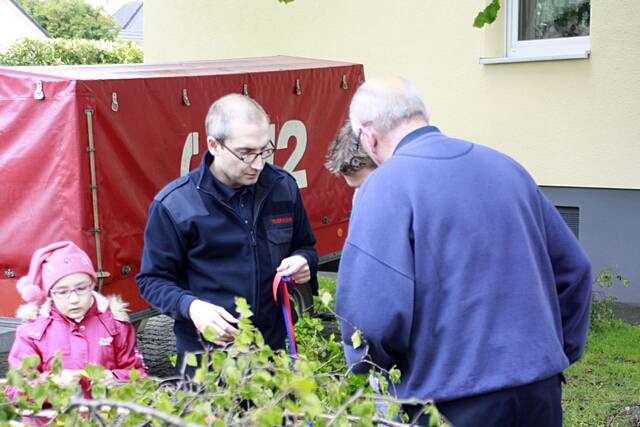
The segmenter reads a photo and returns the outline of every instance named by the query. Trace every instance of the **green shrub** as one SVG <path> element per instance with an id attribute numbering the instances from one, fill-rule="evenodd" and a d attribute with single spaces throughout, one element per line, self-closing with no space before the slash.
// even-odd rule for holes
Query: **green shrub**
<path id="1" fill-rule="evenodd" d="M 82 398 L 79 384 L 63 386 L 55 378 L 62 371 L 60 358 L 52 362 L 52 374 L 42 380 L 36 368 L 39 362 L 38 356 L 24 358 L 22 370 L 9 370 L 6 384 L 23 391 L 12 404 L 0 394 L 0 421 L 13 420 L 36 413 L 53 420 L 52 425 L 86 426 L 105 425 L 131 426 L 158 425 L 193 427 L 198 425 L 221 426 L 308 426 L 308 420 L 315 426 L 335 425 L 340 427 L 352 425 L 373 426 L 377 424 L 399 426 L 406 425 L 392 420 L 401 415 L 399 402 L 387 397 L 388 409 L 387 414 L 376 415 L 376 396 L 366 382 L 354 390 L 350 378 L 355 376 L 346 372 L 343 363 L 337 359 L 340 352 L 339 344 L 330 339 L 325 342 L 319 333 L 323 330 L 317 322 L 305 316 L 299 329 L 300 346 L 299 358 L 292 367 L 290 356 L 282 350 L 275 352 L 266 345 L 261 335 L 249 320 L 252 315 L 246 300 L 236 299 L 240 319 L 234 344 L 222 349 L 214 349 L 201 354 L 202 363 L 199 367 L 195 354 L 186 356 L 186 363 L 196 368 L 193 380 L 176 379 L 139 378 L 134 372 L 130 382 L 106 385 L 103 367 L 87 366 L 83 375 L 91 381 L 92 401 Z M 426 401 L 423 410 L 432 415 L 433 425 L 442 425 L 441 420 L 432 402 Z M 209 328 L 202 333 L 205 340 L 216 343 L 218 337 L 214 330 Z M 396 370 L 389 375 L 390 381 L 397 382 L 400 373 Z M 384 377 L 377 375 L 385 387 L 392 387 Z M 40 411 L 45 400 L 51 409 Z"/>
<path id="2" fill-rule="evenodd" d="M 0 65 L 40 65 L 107 64 L 130 63 L 139 63 L 143 61 L 143 51 L 132 42 L 116 42 L 97 40 L 71 39 L 34 39 L 24 38 L 12 44 L 6 52 L 0 54 Z"/>
<path id="3" fill-rule="evenodd" d="M 593 295 L 591 311 L 591 328 L 598 328 L 609 321 L 614 319 L 614 314 L 613 305 L 618 299 L 615 295 L 608 295 L 602 291 L 595 291 Z M 596 286 L 601 289 L 612 289 L 618 283 L 625 287 L 630 286 L 630 281 L 626 279 L 619 273 L 614 273 L 608 268 L 603 268 L 598 274 L 594 281 Z"/>

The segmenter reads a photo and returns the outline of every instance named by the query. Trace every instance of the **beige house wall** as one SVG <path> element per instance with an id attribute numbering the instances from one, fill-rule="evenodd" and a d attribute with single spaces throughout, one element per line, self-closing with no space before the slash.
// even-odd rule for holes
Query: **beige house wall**
<path id="1" fill-rule="evenodd" d="M 278 55 L 290 55 L 364 63 L 366 75 L 395 74 L 406 76 L 416 84 L 432 113 L 432 122 L 445 133 L 494 147 L 511 155 L 526 166 L 541 185 L 640 189 L 640 24 L 640 0 L 593 0 L 591 8 L 591 55 L 590 59 L 486 65 L 479 64 L 479 57 L 504 55 L 504 22 L 502 10 L 499 20 L 487 29 L 477 30 L 471 24 L 476 13 L 484 7 L 486 1 L 414 0 L 297 0 L 287 6 L 271 0 L 152 0 L 145 3 L 145 61 L 154 62 Z"/>

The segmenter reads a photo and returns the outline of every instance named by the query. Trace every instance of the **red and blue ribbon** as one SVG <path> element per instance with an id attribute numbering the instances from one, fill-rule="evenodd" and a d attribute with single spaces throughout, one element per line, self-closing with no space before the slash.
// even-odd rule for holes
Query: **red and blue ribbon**
<path id="1" fill-rule="evenodd" d="M 293 280 L 288 276 L 282 276 L 276 274 L 273 281 L 273 294 L 275 302 L 279 304 L 283 313 L 286 331 L 287 333 L 292 364 L 294 364 L 297 358 L 297 351 L 294 326 L 293 323 L 293 313 L 291 307 L 288 290 L 288 284 L 294 284 Z"/>

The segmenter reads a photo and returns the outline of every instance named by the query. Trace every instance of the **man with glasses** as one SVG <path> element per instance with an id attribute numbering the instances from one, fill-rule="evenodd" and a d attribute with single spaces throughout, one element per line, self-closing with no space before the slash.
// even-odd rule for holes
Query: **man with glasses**
<path id="1" fill-rule="evenodd" d="M 249 97 L 231 93 L 212 104 L 205 120 L 208 148 L 199 167 L 187 175 L 172 182 L 157 194 L 150 207 L 140 274 L 136 278 L 142 295 L 153 307 L 175 319 L 176 346 L 180 362 L 185 352 L 203 351 L 200 335 L 206 327 L 212 327 L 218 334 L 217 345 L 232 342 L 236 331 L 235 297 L 245 297 L 254 313 L 253 321 L 271 347 L 277 350 L 284 347 L 286 332 L 281 312 L 273 300 L 271 285 L 274 275 L 290 276 L 297 284 L 315 281 L 318 259 L 314 246 L 316 242 L 295 181 L 287 172 L 265 161 L 274 154 L 274 145 L 269 139 L 269 118 L 260 105 Z"/>
<path id="2" fill-rule="evenodd" d="M 588 328 L 592 287 L 590 260 L 554 206 L 549 202 L 524 168 L 508 156 L 484 146 L 446 136 L 429 123 L 428 113 L 414 86 L 404 78 L 371 79 L 359 87 L 351 101 L 349 118 L 363 148 L 379 166 L 358 191 L 339 268 L 335 311 L 340 315 L 345 356 L 355 372 L 365 372 L 372 366 L 388 370 L 396 366 L 401 372 L 400 381 L 388 389 L 404 402 L 434 400 L 439 410 L 456 426 L 562 426 L 561 389 L 562 372 L 583 354 Z M 404 409 L 422 425 L 429 425 L 429 416 L 421 414 L 422 405 L 406 405 Z M 354 327 L 361 330 L 362 343 L 352 341 Z"/>

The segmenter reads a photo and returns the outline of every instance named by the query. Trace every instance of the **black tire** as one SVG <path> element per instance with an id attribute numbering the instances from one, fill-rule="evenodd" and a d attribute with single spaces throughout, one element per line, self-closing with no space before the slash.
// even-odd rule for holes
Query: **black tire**
<path id="1" fill-rule="evenodd" d="M 176 345 L 175 336 L 173 332 L 173 319 L 165 315 L 157 315 L 148 319 L 142 329 L 138 331 L 137 335 L 138 343 L 138 350 L 143 354 L 145 363 L 149 369 L 150 375 L 158 377 L 166 377 L 174 375 L 175 371 L 170 361 L 170 356 L 176 354 Z"/>
<path id="2" fill-rule="evenodd" d="M 0 377 L 5 377 L 7 373 L 8 369 L 8 357 L 9 353 L 7 352 L 2 352 L 4 353 L 0 353 Z"/>
<path id="3" fill-rule="evenodd" d="M 306 313 L 313 314 L 313 295 L 311 285 L 310 283 L 305 283 L 292 288 L 289 294 L 290 300 L 292 305 L 296 312 L 300 316 Z"/>

